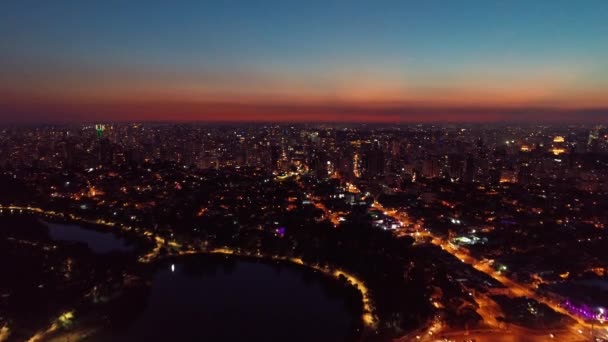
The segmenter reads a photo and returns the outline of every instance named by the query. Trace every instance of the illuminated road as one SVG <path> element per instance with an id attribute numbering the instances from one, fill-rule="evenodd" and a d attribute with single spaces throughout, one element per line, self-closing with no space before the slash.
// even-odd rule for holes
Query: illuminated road
<path id="1" fill-rule="evenodd" d="M 316 208 L 320 209 L 323 213 L 323 219 L 329 220 L 336 228 L 340 222 L 340 215 L 336 213 L 329 210 L 322 202 L 320 198 L 313 196 L 308 192 L 306 190 L 305 186 L 302 182 L 299 176 L 295 177 L 296 182 L 306 197 Z"/>
<path id="2" fill-rule="evenodd" d="M 456 342 L 466 341 L 485 342 L 548 342 L 552 341 L 567 342 L 586 342 L 590 340 L 589 337 L 570 333 L 562 334 L 558 332 L 552 335 L 535 331 L 515 328 L 517 329 L 499 330 L 473 330 L 466 332 L 441 332 L 430 335 L 429 334 L 412 336 L 410 335 L 399 340 L 405 342 L 417 341 L 426 342 L 443 342 L 447 341 Z"/>
<path id="3" fill-rule="evenodd" d="M 308 199 L 313 203 L 315 207 L 323 211 L 324 215 L 324 218 L 328 219 L 336 228 L 338 226 L 340 222 L 339 220 L 340 216 L 336 213 L 330 211 L 321 201 L 318 197 L 308 196 Z"/>
<path id="4" fill-rule="evenodd" d="M 8 338 L 10 335 L 10 329 L 8 325 L 3 325 L 0 329 L 0 342 L 8 340 Z"/>
<path id="5" fill-rule="evenodd" d="M 496 317 L 501 316 L 500 306 L 485 295 L 475 292 L 474 299 L 479 305 L 477 311 L 489 329 L 475 332 L 456 331 L 437 323 L 416 335 L 407 335 L 399 341 L 406 341 L 414 339 L 422 341 L 443 341 L 438 336 L 450 338 L 467 339 L 473 338 L 477 341 L 547 341 L 551 340 L 568 341 L 588 341 L 591 334 L 589 326 L 579 318 L 564 309 L 558 305 L 537 295 L 533 288 L 517 283 L 494 270 L 491 266 L 472 257 L 466 250 L 456 248 L 447 241 L 431 234 L 419 224 L 412 225 L 406 214 L 393 210 L 385 208 L 379 202 L 374 202 L 371 206 L 398 221 L 404 226 L 413 226 L 415 231 L 407 233 L 418 241 L 426 239 L 462 261 L 472 266 L 477 270 L 486 274 L 498 281 L 508 288 L 512 296 L 527 296 L 547 305 L 556 311 L 573 318 L 577 323 L 560 331 L 542 332 L 521 328 L 512 325 L 508 330 L 502 329 Z M 127 231 L 134 231 L 155 242 L 155 248 L 148 254 L 140 258 L 140 262 L 150 262 L 158 257 L 158 253 L 163 246 L 170 247 L 177 251 L 183 246 L 174 241 L 166 241 L 150 231 L 104 220 L 89 220 L 70 214 L 65 214 L 33 207 L 9 206 L 0 206 L 0 213 L 5 212 L 18 213 L 26 211 L 61 218 L 68 218 L 72 220 L 118 228 Z M 367 326 L 374 326 L 378 319 L 372 316 L 373 308 L 365 285 L 353 276 L 341 270 L 329 272 L 325 269 L 319 268 L 313 265 L 305 265 L 336 277 L 342 274 L 353 284 L 357 285 L 363 296 L 364 300 L 365 313 L 363 319 Z M 337 226 L 337 214 L 331 212 L 318 200 L 307 194 L 308 198 Z M 232 250 L 218 249 L 204 253 L 239 254 Z M 271 258 L 291 261 L 295 263 L 302 264 L 301 260 L 276 257 Z M 193 249 L 177 253 L 182 254 L 202 253 Z M 398 230 L 397 235 L 403 235 L 404 230 Z M 605 327 L 596 328 L 604 333 Z M 550 333 L 556 334 L 554 339 L 550 337 Z M 46 333 L 53 332 L 52 326 Z"/>
<path id="6" fill-rule="evenodd" d="M 457 258 L 462 262 L 470 265 L 479 271 L 498 281 L 508 288 L 511 296 L 532 298 L 548 306 L 555 311 L 570 317 L 577 323 L 559 330 L 558 332 L 554 331 L 541 332 L 514 326 L 508 330 L 500 329 L 500 324 L 495 318 L 501 315 L 501 310 L 499 305 L 487 296 L 476 292 L 473 297 L 479 305 L 478 313 L 490 330 L 485 332 L 476 334 L 459 331 L 453 331 L 448 328 L 442 330 L 427 328 L 425 333 L 414 336 L 408 335 L 399 341 L 417 340 L 424 341 L 443 341 L 436 336 L 456 337 L 460 340 L 474 339 L 478 341 L 549 341 L 553 340 L 564 341 L 588 341 L 591 337 L 592 332 L 589 325 L 557 304 L 547 300 L 539 295 L 531 288 L 516 282 L 495 271 L 491 266 L 478 260 L 470 255 L 467 251 L 455 248 L 445 240 L 433 235 L 420 224 L 415 224 L 413 233 L 407 233 L 418 241 L 428 238 L 432 244 L 436 245 Z M 398 221 L 404 226 L 409 226 L 413 224 L 406 215 L 395 210 L 384 207 L 375 200 L 371 207 L 381 211 L 386 215 Z M 397 230 L 396 235 L 404 235 L 403 230 Z M 434 332 L 431 336 L 429 331 Z"/>

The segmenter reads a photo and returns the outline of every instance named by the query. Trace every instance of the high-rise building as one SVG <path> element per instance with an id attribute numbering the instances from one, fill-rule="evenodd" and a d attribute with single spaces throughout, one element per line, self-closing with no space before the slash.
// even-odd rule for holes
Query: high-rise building
<path id="1" fill-rule="evenodd" d="M 434 178 L 439 177 L 440 173 L 440 169 L 438 161 L 435 159 L 427 159 L 423 161 L 422 174 L 425 178 Z"/>
<path id="2" fill-rule="evenodd" d="M 105 129 L 106 129 L 105 125 L 101 124 L 96 124 L 95 127 L 97 137 L 101 139 L 103 137 Z"/>

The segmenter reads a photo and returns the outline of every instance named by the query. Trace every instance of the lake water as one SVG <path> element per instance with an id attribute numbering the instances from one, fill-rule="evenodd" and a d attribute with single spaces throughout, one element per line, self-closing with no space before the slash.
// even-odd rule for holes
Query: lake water
<path id="1" fill-rule="evenodd" d="M 54 223 L 42 221 L 48 228 L 50 237 L 56 241 L 65 241 L 86 243 L 93 252 L 99 254 L 105 254 L 113 252 L 123 252 L 130 251 L 132 248 L 122 239 L 109 232 L 102 232 L 90 229 L 86 229 L 79 225 L 73 224 Z"/>
<path id="2" fill-rule="evenodd" d="M 125 331 L 106 334 L 105 337 L 92 339 L 103 341 L 344 341 L 352 330 L 351 323 L 359 321 L 347 308 L 344 298 L 339 291 L 329 290 L 322 282 L 330 281 L 307 270 L 284 265 L 279 268 L 275 265 L 237 259 L 219 264 L 216 259 L 200 255 L 201 261 L 163 265 L 154 275 L 146 308 Z"/>
<path id="3" fill-rule="evenodd" d="M 152 275 L 149 294 L 142 310 L 126 327 L 121 327 L 120 331 L 106 331 L 91 337 L 89 341 L 342 341 L 352 336 L 353 325 L 359 322 L 359 316 L 352 313 L 348 307 L 341 289 L 330 285 L 333 281 L 309 270 L 291 265 L 280 265 L 236 258 L 226 260 L 222 257 L 202 255 L 183 258 L 176 262 L 162 264 Z M 94 253 L 103 254 L 131 249 L 123 239 L 111 233 L 88 229 L 76 224 L 63 224 L 42 221 L 48 227 L 50 237 L 54 240 L 86 243 Z"/>

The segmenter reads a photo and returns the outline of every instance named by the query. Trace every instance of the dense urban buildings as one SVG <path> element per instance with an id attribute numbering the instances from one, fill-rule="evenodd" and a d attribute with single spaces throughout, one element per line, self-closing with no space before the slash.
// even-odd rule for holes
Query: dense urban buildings
<path id="1" fill-rule="evenodd" d="M 225 255 L 299 265 L 342 282 L 354 319 L 350 324 L 348 339 L 451 340 L 538 340 L 581 341 L 606 338 L 607 279 L 608 169 L 608 129 L 600 125 L 527 125 L 435 124 L 398 125 L 264 124 L 240 125 L 125 123 L 103 123 L 91 125 L 57 125 L 3 126 L 0 135 L 0 218 L 9 229 L 2 229 L 2 263 L 12 280 L 2 283 L 0 303 L 2 338 L 37 339 L 93 336 L 137 317 L 138 308 L 126 313 L 123 307 L 143 305 L 152 270 L 165 262 L 200 254 Z M 135 247 L 100 256 L 78 243 L 65 243 L 44 232 L 60 222 L 77 223 L 99 232 L 111 232 Z M 41 307 L 39 302 L 48 295 L 57 299 Z"/>
<path id="2" fill-rule="evenodd" d="M 608 0 L 500 0 L 432 1 L 408 0 L 56 1 L 0 0 L 0 328 L 0 342 L 241 342 L 364 342 L 608 342 Z"/>

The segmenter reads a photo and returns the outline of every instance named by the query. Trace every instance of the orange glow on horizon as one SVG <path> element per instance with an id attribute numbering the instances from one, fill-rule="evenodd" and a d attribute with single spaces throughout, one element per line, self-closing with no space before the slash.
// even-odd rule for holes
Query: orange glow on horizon
<path id="1" fill-rule="evenodd" d="M 482 90 L 468 89 L 419 92 L 414 90 L 402 95 L 387 88 L 359 87 L 353 92 L 346 91 L 333 94 L 325 94 L 319 91 L 299 94 L 293 89 L 274 94 L 271 88 L 267 94 L 212 92 L 173 88 L 162 89 L 156 86 L 132 87 L 127 82 L 120 87 L 108 86 L 96 92 L 95 87 L 83 88 L 73 92 L 68 88 L 51 89 L 43 86 L 29 90 L 15 88 L 0 90 L 0 115 L 19 118 L 24 117 L 31 121 L 143 121 L 284 121 L 365 122 L 397 122 L 440 121 L 488 122 L 531 119 L 526 115 L 516 113 L 539 112 L 537 119 L 574 121 L 578 110 L 602 110 L 608 107 L 608 96 L 600 97 L 603 92 L 598 90 L 594 94 L 574 93 L 569 97 L 557 101 L 546 91 L 522 88 L 516 91 L 506 89 Z"/>

